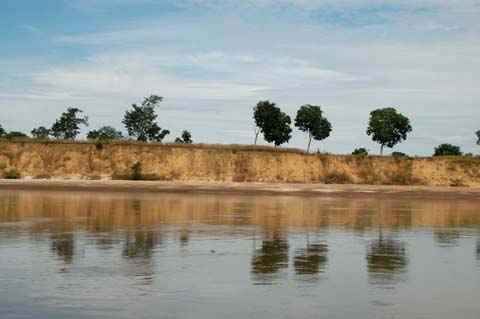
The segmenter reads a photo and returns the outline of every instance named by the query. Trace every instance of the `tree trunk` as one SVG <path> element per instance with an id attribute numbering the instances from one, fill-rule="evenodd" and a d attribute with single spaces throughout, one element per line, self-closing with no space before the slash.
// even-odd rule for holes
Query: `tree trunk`
<path id="1" fill-rule="evenodd" d="M 384 146 L 382 143 L 380 151 L 380 155 L 383 156 L 383 152 Z"/>
<path id="2" fill-rule="evenodd" d="M 307 153 L 309 153 L 311 143 L 312 137 L 311 133 L 310 135 L 309 133 L 309 141 L 307 149 Z"/>
<path id="3" fill-rule="evenodd" d="M 254 125 L 255 139 L 254 145 L 257 145 L 258 136 L 260 132 L 260 130 L 257 130 L 255 126 Z"/>

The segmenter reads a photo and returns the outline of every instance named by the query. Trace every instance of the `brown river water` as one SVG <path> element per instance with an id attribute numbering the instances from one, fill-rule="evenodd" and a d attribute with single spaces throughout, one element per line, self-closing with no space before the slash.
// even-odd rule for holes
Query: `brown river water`
<path id="1" fill-rule="evenodd" d="M 454 200 L 337 197 L 255 196 L 200 194 L 161 194 L 16 191 L 0 191 L 0 318 L 199 318 L 369 318 L 480 318 L 480 201 Z"/>

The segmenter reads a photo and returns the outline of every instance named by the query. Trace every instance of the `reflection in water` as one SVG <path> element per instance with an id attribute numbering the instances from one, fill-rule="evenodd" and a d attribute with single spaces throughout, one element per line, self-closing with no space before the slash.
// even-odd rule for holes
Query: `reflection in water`
<path id="1" fill-rule="evenodd" d="M 405 200 L 390 198 L 369 198 L 266 196 L 77 193 L 12 191 L 0 193 L 0 312 L 3 318 L 25 317 L 46 318 L 130 318 L 159 316 L 198 319 L 215 317 L 296 318 L 315 318 L 325 310 L 333 312 L 331 317 L 366 318 L 374 317 L 477 318 L 480 309 L 475 302 L 480 296 L 476 285 L 480 279 L 480 260 L 480 230 L 479 201 Z M 321 234 L 310 241 L 310 233 Z M 455 293 L 448 293 L 453 285 Z"/>
<path id="2" fill-rule="evenodd" d="M 434 238 L 436 243 L 440 246 L 446 247 L 453 246 L 458 246 L 458 241 L 461 236 L 461 232 L 457 230 L 449 229 L 442 230 L 440 229 L 434 231 Z"/>
<path id="3" fill-rule="evenodd" d="M 316 275 L 325 270 L 328 260 L 328 248 L 327 244 L 307 244 L 307 248 L 301 248 L 296 250 L 294 260 L 294 266 L 296 274 L 302 276 L 304 276 L 299 279 L 309 280 L 318 279 L 312 275 Z"/>
<path id="4" fill-rule="evenodd" d="M 262 244 L 260 249 L 255 249 L 253 254 L 251 270 L 255 281 L 269 283 L 279 275 L 280 270 L 288 267 L 288 262 L 289 258 L 288 253 L 289 248 L 288 241 L 285 239 L 281 238 L 279 234 L 275 232 L 272 236 L 273 237 L 262 240 Z"/>
<path id="5" fill-rule="evenodd" d="M 408 261 L 409 262 L 406 249 L 405 244 L 397 240 L 390 238 L 384 238 L 381 231 L 380 232 L 379 239 L 372 241 L 369 245 L 367 252 L 367 257 L 369 280 L 371 284 L 381 286 L 390 287 L 396 283 L 405 279 L 404 276 L 407 270 Z"/>
<path id="6" fill-rule="evenodd" d="M 62 234 L 56 234 L 51 236 L 51 240 L 50 247 L 51 251 L 55 253 L 58 257 L 68 264 L 72 263 L 74 254 L 75 246 L 74 235 L 67 233 Z"/>

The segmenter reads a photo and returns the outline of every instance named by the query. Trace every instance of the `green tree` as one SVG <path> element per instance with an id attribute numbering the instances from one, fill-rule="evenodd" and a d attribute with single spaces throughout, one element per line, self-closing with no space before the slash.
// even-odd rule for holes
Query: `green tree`
<path id="1" fill-rule="evenodd" d="M 34 138 L 41 139 L 48 139 L 51 133 L 50 130 L 43 126 L 39 126 L 41 127 L 36 128 L 31 131 L 31 133 Z"/>
<path id="2" fill-rule="evenodd" d="M 80 132 L 80 125 L 88 126 L 88 117 L 79 117 L 79 114 L 83 112 L 83 111 L 77 108 L 71 108 L 73 107 L 67 109 L 67 112 L 62 113 L 61 117 L 54 123 L 50 131 L 52 136 L 58 139 L 75 139 Z"/>
<path id="3" fill-rule="evenodd" d="M 480 130 L 476 132 L 477 137 L 478 141 L 477 139 L 477 144 L 480 145 Z"/>
<path id="4" fill-rule="evenodd" d="M 28 134 L 27 136 L 25 133 L 17 131 L 12 131 L 3 135 L 3 138 L 11 140 L 13 139 L 20 138 L 28 138 Z"/>
<path id="5" fill-rule="evenodd" d="M 409 157 L 406 153 L 400 152 L 392 152 L 391 156 L 394 157 Z"/>
<path id="6" fill-rule="evenodd" d="M 0 125 L 0 137 L 3 137 L 6 133 L 5 129 Z"/>
<path id="7" fill-rule="evenodd" d="M 371 134 L 373 140 L 381 145 L 380 154 L 383 155 L 383 150 L 385 146 L 391 148 L 407 138 L 407 134 L 411 132 L 412 128 L 410 124 L 410 120 L 405 116 L 397 112 L 395 108 L 384 108 L 371 111 L 370 116 L 369 125 L 366 132 L 369 137 Z"/>
<path id="8" fill-rule="evenodd" d="M 144 100 L 140 106 L 133 104 L 132 106 L 133 110 L 127 111 L 122 122 L 125 126 L 129 135 L 135 138 L 139 141 L 162 141 L 164 137 L 170 133 L 168 130 L 162 130 L 155 121 L 158 116 L 155 112 L 155 108 L 164 98 L 156 95 L 152 95 Z"/>
<path id="9" fill-rule="evenodd" d="M 434 156 L 461 156 L 462 154 L 460 147 L 450 144 L 442 144 L 438 146 L 437 146 L 434 151 Z"/>
<path id="10" fill-rule="evenodd" d="M 175 139 L 175 142 L 178 143 L 184 143 L 189 144 L 193 143 L 192 138 L 192 136 L 190 132 L 186 130 L 185 129 L 182 133 L 181 137 Z"/>
<path id="11" fill-rule="evenodd" d="M 367 156 L 369 151 L 365 148 L 361 147 L 363 148 L 356 148 L 352 153 L 352 155 L 363 156 Z"/>
<path id="12" fill-rule="evenodd" d="M 270 143 L 273 143 L 278 146 L 289 141 L 291 137 L 292 130 L 290 126 L 291 122 L 291 118 L 280 110 L 275 104 L 268 101 L 260 101 L 254 108 L 255 132 L 256 136 L 255 141 L 256 145 L 259 132 L 263 133 L 265 140 Z"/>
<path id="13" fill-rule="evenodd" d="M 319 106 L 311 105 L 307 105 L 301 106 L 297 113 L 295 120 L 295 126 L 300 130 L 309 134 L 309 141 L 307 149 L 307 152 L 309 152 L 312 138 L 319 141 L 323 140 L 329 137 L 332 130 L 331 123 L 323 116 L 323 112 Z"/>
<path id="14" fill-rule="evenodd" d="M 97 130 L 93 130 L 87 133 L 87 139 L 92 140 L 118 140 L 123 138 L 123 133 L 110 126 L 103 126 Z"/>

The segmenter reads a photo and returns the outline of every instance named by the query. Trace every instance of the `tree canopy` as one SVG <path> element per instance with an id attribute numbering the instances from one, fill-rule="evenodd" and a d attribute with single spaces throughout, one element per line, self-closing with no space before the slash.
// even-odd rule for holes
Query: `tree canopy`
<path id="1" fill-rule="evenodd" d="M 88 117 L 79 117 L 79 114 L 83 112 L 81 109 L 69 107 L 66 112 L 62 113 L 61 117 L 54 123 L 49 133 L 56 138 L 61 139 L 75 139 L 80 132 L 80 125 L 88 126 Z"/>
<path id="2" fill-rule="evenodd" d="M 3 137 L 6 133 L 5 129 L 0 125 L 0 137 Z"/>
<path id="3" fill-rule="evenodd" d="M 323 116 L 323 112 L 319 106 L 312 105 L 306 104 L 308 105 L 301 106 L 297 113 L 295 120 L 295 126 L 300 130 L 309 134 L 309 141 L 307 149 L 307 152 L 309 152 L 312 138 L 319 141 L 325 139 L 329 137 L 332 130 L 331 123 Z"/>
<path id="4" fill-rule="evenodd" d="M 477 144 L 480 145 L 480 130 L 476 132 L 477 137 L 478 141 L 477 139 Z"/>
<path id="5" fill-rule="evenodd" d="M 181 137 L 175 139 L 175 142 L 178 143 L 182 143 L 189 144 L 193 143 L 192 136 L 190 132 L 186 130 L 185 129 L 182 133 Z"/>
<path id="6" fill-rule="evenodd" d="M 254 116 L 255 124 L 258 129 L 256 132 L 256 137 L 260 131 L 262 132 L 266 141 L 270 143 L 273 143 L 278 146 L 289 141 L 291 137 L 292 130 L 290 126 L 291 122 L 291 118 L 280 110 L 275 104 L 268 101 L 260 101 L 254 108 Z M 256 143 L 257 137 L 254 142 Z"/>
<path id="7" fill-rule="evenodd" d="M 366 156 L 370 153 L 369 152 L 366 148 L 360 147 L 362 148 L 356 148 L 352 153 L 352 155 L 362 156 Z"/>
<path id="8" fill-rule="evenodd" d="M 123 137 L 123 133 L 110 126 L 103 126 L 97 130 L 93 130 L 87 133 L 87 139 L 94 140 L 115 140 L 122 139 Z"/>
<path id="9" fill-rule="evenodd" d="M 164 137 L 170 133 L 168 130 L 162 130 L 156 122 L 158 116 L 155 111 L 155 107 L 163 100 L 163 97 L 156 95 L 152 95 L 144 100 L 140 106 L 133 104 L 132 106 L 133 110 L 127 110 L 122 122 L 125 126 L 128 132 L 128 135 L 135 138 L 139 141 L 162 141 Z"/>
<path id="10" fill-rule="evenodd" d="M 48 139 L 51 133 L 50 130 L 43 126 L 39 126 L 41 127 L 36 128 L 31 131 L 31 133 L 34 138 L 41 139 Z"/>
<path id="11" fill-rule="evenodd" d="M 407 134 L 411 132 L 412 128 L 410 124 L 410 120 L 405 116 L 397 112 L 395 108 L 384 108 L 375 110 L 370 113 L 370 118 L 368 127 L 366 133 L 372 136 L 372 140 L 380 144 L 381 146 L 381 155 L 383 155 L 383 148 L 386 146 L 390 148 L 407 139 Z"/>
<path id="12" fill-rule="evenodd" d="M 437 146 L 434 151 L 434 155 L 432 156 L 461 156 L 462 154 L 460 147 L 450 144 L 442 144 L 438 146 Z"/>

